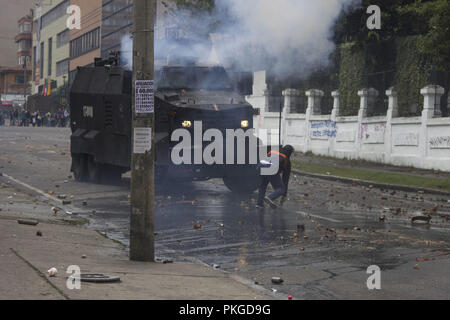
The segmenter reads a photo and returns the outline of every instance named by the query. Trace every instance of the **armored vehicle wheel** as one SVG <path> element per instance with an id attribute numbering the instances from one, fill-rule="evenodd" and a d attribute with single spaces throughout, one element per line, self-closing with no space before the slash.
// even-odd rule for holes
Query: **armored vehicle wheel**
<path id="1" fill-rule="evenodd" d="M 122 174 L 122 168 L 115 166 L 109 165 L 105 165 L 100 168 L 101 173 L 100 182 L 106 184 L 111 184 L 115 185 L 120 183 Z"/>
<path id="2" fill-rule="evenodd" d="M 90 182 L 97 183 L 97 184 L 100 183 L 101 179 L 101 173 L 102 169 L 100 165 L 96 163 L 93 156 L 88 156 L 87 165 L 88 177 Z"/>
<path id="3" fill-rule="evenodd" d="M 86 156 L 82 154 L 72 154 L 72 171 L 74 175 L 74 179 L 77 181 L 82 182 L 88 180 L 87 169 Z"/>
<path id="4" fill-rule="evenodd" d="M 243 176 L 245 177 L 239 176 L 230 176 L 228 177 L 224 177 L 223 180 L 225 185 L 228 189 L 234 193 L 243 194 L 251 194 L 258 188 L 259 184 L 259 177 L 257 176 Z"/>

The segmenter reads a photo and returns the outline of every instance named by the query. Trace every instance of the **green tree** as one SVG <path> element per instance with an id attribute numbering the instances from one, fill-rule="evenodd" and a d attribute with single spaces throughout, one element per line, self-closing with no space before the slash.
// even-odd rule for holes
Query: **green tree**
<path id="1" fill-rule="evenodd" d="M 417 22 L 422 24 L 421 28 L 420 39 L 418 45 L 420 52 L 428 56 L 432 59 L 434 65 L 439 69 L 446 70 L 450 70 L 450 2 L 447 0 L 435 0 L 431 1 L 416 1 L 412 4 L 398 8 L 399 13 L 417 17 Z"/>

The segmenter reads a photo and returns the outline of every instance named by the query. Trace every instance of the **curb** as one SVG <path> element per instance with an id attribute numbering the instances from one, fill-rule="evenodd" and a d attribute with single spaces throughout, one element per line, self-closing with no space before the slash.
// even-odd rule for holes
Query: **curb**
<path id="1" fill-rule="evenodd" d="M 414 187 L 407 186 L 382 183 L 372 182 L 364 180 L 355 179 L 336 176 L 309 173 L 298 170 L 292 170 L 293 173 L 304 176 L 322 179 L 324 180 L 335 181 L 343 183 L 351 184 L 355 183 L 363 186 L 367 186 L 367 187 L 371 186 L 379 188 L 383 188 L 408 192 L 412 192 L 416 193 L 420 191 L 427 194 L 440 195 L 450 197 L 450 193 L 448 192 L 431 189 Z"/>

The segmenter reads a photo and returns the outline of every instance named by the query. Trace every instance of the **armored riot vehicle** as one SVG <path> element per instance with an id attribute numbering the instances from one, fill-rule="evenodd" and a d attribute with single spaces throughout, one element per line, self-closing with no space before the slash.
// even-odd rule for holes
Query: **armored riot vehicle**
<path id="1" fill-rule="evenodd" d="M 245 138 L 245 148 L 246 152 L 244 164 L 226 164 L 226 142 L 223 143 L 223 162 L 209 164 L 194 164 L 194 150 L 200 146 L 193 143 L 198 138 L 194 137 L 195 126 L 201 121 L 201 134 L 210 129 L 217 129 L 226 137 L 226 129 L 241 129 L 245 132 L 253 129 L 253 108 L 234 89 L 224 68 L 220 66 L 200 66 L 193 64 L 180 66 L 165 66 L 158 72 L 155 99 L 155 132 L 156 154 L 155 172 L 157 184 L 179 179 L 188 180 L 205 180 L 213 178 L 222 178 L 226 186 L 233 192 L 248 193 L 255 191 L 258 184 L 258 173 L 255 162 L 250 161 L 250 138 Z M 94 67 L 79 67 L 70 91 L 71 119 L 71 139 L 72 171 L 76 180 L 100 183 L 120 179 L 122 174 L 130 170 L 132 146 L 132 73 L 117 65 L 114 61 L 97 60 Z M 171 141 L 172 133 L 178 129 L 184 129 L 192 134 L 191 152 L 192 162 L 176 164 L 172 161 L 172 153 L 178 142 Z M 202 141 L 202 150 L 209 144 Z M 237 152 L 233 154 L 237 161 Z"/>

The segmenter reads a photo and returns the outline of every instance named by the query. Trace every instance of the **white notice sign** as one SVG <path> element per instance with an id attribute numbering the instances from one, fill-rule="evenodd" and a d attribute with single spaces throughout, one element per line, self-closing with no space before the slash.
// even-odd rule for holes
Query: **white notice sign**
<path id="1" fill-rule="evenodd" d="M 152 128 L 134 128 L 134 154 L 144 154 L 149 151 L 151 150 L 151 144 Z"/>
<path id="2" fill-rule="evenodd" d="M 135 110 L 136 114 L 140 114 L 153 113 L 154 111 L 154 80 L 135 80 Z"/>

